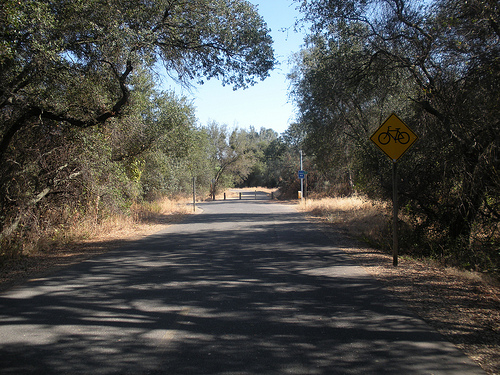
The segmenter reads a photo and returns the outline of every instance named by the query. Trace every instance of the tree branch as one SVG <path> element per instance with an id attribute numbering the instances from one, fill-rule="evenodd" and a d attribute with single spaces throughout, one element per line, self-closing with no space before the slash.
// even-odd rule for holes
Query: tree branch
<path id="1" fill-rule="evenodd" d="M 55 179 L 52 186 L 45 187 L 42 191 L 30 200 L 28 202 L 24 210 L 20 210 L 20 211 L 16 217 L 8 227 L 4 229 L 0 233 L 0 241 L 4 238 L 10 235 L 18 228 L 19 224 L 23 218 L 27 215 L 27 208 L 34 206 L 49 194 L 53 193 L 53 188 L 57 187 L 59 184 L 65 180 L 73 180 L 84 172 L 81 171 L 70 173 L 70 175 L 64 179 Z M 63 169 L 68 165 L 64 165 L 58 169 Z"/>
<path id="2" fill-rule="evenodd" d="M 119 83 L 121 93 L 121 97 L 114 105 L 111 111 L 107 111 L 97 117 L 85 120 L 80 119 L 64 114 L 58 114 L 37 106 L 29 106 L 25 111 L 8 129 L 4 134 L 0 141 L 0 161 L 2 160 L 15 134 L 24 127 L 29 120 L 36 117 L 43 119 L 51 120 L 61 122 L 65 122 L 75 127 L 82 128 L 86 128 L 105 123 L 109 118 L 116 117 L 121 113 L 123 107 L 127 105 L 130 99 L 130 91 L 126 85 L 126 81 L 133 69 L 130 59 L 127 63 L 125 71 L 120 75 L 112 63 L 102 61 L 110 65 Z"/>

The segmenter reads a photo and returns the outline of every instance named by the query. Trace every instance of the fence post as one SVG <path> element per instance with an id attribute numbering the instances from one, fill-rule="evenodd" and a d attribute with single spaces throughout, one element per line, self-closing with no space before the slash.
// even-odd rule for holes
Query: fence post
<path id="1" fill-rule="evenodd" d="M 195 177 L 193 177 L 192 185 L 193 189 L 192 188 L 193 192 L 193 211 L 196 212 L 196 192 Z"/>

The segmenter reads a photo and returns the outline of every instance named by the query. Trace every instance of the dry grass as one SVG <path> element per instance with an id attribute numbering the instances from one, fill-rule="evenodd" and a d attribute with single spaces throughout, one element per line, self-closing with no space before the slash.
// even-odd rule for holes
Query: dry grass
<path id="1" fill-rule="evenodd" d="M 390 214 L 390 208 L 386 203 L 369 200 L 360 196 L 354 196 L 350 197 L 327 198 L 315 199 L 309 199 L 299 202 L 299 209 L 306 212 L 314 217 L 320 218 L 331 224 L 334 224 L 346 231 L 352 236 L 366 241 L 373 244 L 381 245 L 387 241 L 388 231 L 388 222 Z"/>
<path id="2" fill-rule="evenodd" d="M 149 203 L 147 202 L 139 205 L 135 205 L 131 208 L 135 222 L 145 224 L 159 221 L 164 222 L 165 220 L 169 223 L 169 219 L 175 219 L 176 217 L 185 215 L 191 213 L 192 207 L 188 204 L 192 203 L 186 198 L 182 198 L 174 199 L 165 198 Z"/>
<path id="3" fill-rule="evenodd" d="M 159 230 L 167 224 L 181 220 L 183 216 L 191 213 L 192 208 L 188 204 L 188 200 L 184 198 L 171 199 L 169 198 L 165 198 L 152 202 L 146 202 L 132 205 L 130 215 L 118 215 L 107 217 L 98 224 L 81 222 L 74 226 L 72 230 L 74 234 L 74 238 L 86 238 L 89 240 L 105 240 L 119 238 L 127 238 L 138 233 L 151 233 Z"/>
<path id="4" fill-rule="evenodd" d="M 91 214 L 81 217 L 74 215 L 63 225 L 49 228 L 35 236 L 28 237 L 22 240 L 32 242 L 23 244 L 23 248 L 30 250 L 24 252 L 22 256 L 5 259 L 0 265 L 0 291 L 22 282 L 27 279 L 40 276 L 99 254 L 116 247 L 127 241 L 138 239 L 157 232 L 170 224 L 181 220 L 187 214 L 192 213 L 192 206 L 188 205 L 188 199 L 169 199 L 165 198 L 151 203 L 136 204 L 132 206 L 130 215 L 115 215 L 100 219 Z"/>
<path id="5" fill-rule="evenodd" d="M 65 223 L 54 228 L 50 228 L 40 235 L 37 246 L 32 246 L 33 250 L 31 254 L 42 251 L 46 251 L 52 248 L 79 242 L 108 240 L 108 239 L 128 237 L 136 232 L 155 231 L 160 226 L 179 220 L 185 215 L 190 213 L 192 209 L 188 205 L 186 199 L 182 198 L 174 199 L 164 198 L 153 202 L 136 203 L 131 206 L 129 214 L 122 214 L 108 215 L 102 218 L 98 218 L 97 215 L 90 213 L 83 217 L 79 217 L 73 218 Z"/>
<path id="6" fill-rule="evenodd" d="M 347 240 L 343 250 L 348 253 L 373 276 L 384 283 L 391 293 L 406 302 L 407 306 L 414 311 L 483 368 L 487 374 L 496 375 L 500 373 L 500 286 L 497 280 L 493 280 L 479 273 L 443 267 L 439 264 L 430 260 L 418 260 L 405 256 L 400 258 L 399 267 L 393 267 L 391 256 L 383 252 L 370 247 L 364 247 L 360 242 Z M 341 232 L 348 233 L 350 237 L 361 238 L 366 242 L 378 242 L 385 236 L 391 237 L 387 228 L 391 213 L 391 207 L 359 197 L 333 198 L 314 199 L 299 203 L 298 208 L 308 214 L 310 218 L 318 223 L 332 240 L 337 242 L 344 238 Z"/>

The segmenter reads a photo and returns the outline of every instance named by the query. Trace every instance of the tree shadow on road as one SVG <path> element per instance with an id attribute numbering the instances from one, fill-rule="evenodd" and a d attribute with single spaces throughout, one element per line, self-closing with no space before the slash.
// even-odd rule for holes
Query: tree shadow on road
<path id="1" fill-rule="evenodd" d="M 184 223 L 144 239 L 130 242 L 117 249 L 11 292 L 0 296 L 0 369 L 3 374 L 279 374 L 413 374 L 429 372 L 458 373 L 465 368 L 472 374 L 476 369 L 469 364 L 463 364 L 459 353 L 387 294 L 383 287 L 357 267 L 345 253 L 296 213 L 244 214 L 235 213 L 224 216 L 213 214 L 192 216 Z M 215 229 L 218 222 L 231 223 L 227 228 Z"/>

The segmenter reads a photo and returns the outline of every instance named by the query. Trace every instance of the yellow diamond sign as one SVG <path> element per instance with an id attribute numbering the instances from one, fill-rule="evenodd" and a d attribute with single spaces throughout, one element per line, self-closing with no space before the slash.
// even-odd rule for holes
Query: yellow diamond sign
<path id="1" fill-rule="evenodd" d="M 375 132 L 370 138 L 386 155 L 394 161 L 397 161 L 410 147 L 419 137 L 401 120 L 393 112 L 387 119 Z"/>

